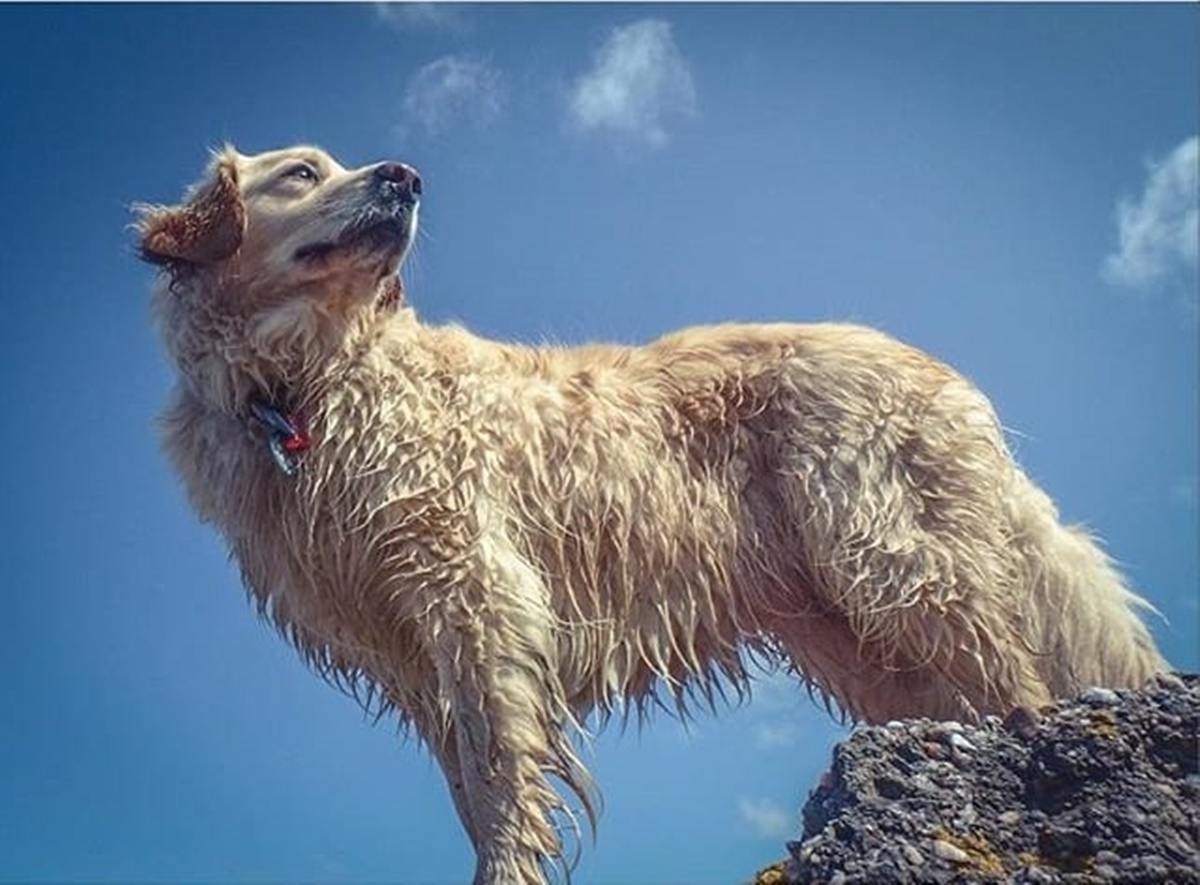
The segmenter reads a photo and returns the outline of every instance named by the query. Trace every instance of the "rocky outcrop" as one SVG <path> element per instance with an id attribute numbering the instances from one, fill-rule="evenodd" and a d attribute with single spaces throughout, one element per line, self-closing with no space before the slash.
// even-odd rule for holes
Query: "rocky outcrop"
<path id="1" fill-rule="evenodd" d="M 976 726 L 919 719 L 860 729 L 835 748 L 832 766 L 804 806 L 802 839 L 788 844 L 790 859 L 758 874 L 759 885 L 807 883 L 1150 883 L 1200 883 L 1200 787 L 1198 735 L 1200 728 L 1200 679 L 1185 676 L 1162 679 L 1144 691 L 1087 690 L 1080 697 L 1036 712 L 1020 708 L 1003 721 L 993 717 Z"/>

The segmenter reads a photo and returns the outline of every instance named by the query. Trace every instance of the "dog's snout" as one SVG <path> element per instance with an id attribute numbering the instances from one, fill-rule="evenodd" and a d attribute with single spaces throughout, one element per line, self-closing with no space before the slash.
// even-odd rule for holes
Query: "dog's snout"
<path id="1" fill-rule="evenodd" d="M 420 197 L 422 193 L 422 182 L 419 173 L 412 167 L 406 164 L 397 162 L 386 162 L 378 165 L 374 171 L 375 178 L 386 188 L 395 192 L 399 195 L 415 199 Z"/>

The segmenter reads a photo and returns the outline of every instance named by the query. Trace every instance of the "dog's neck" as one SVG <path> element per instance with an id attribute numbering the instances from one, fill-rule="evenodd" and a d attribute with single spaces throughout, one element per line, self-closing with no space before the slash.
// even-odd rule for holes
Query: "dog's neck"
<path id="1" fill-rule="evenodd" d="M 379 287 L 376 298 L 356 303 L 317 297 L 293 297 L 270 308 L 246 314 L 231 310 L 229 304 L 219 304 L 208 285 L 162 285 L 155 295 L 154 309 L 163 340 L 187 387 L 208 408 L 241 420 L 249 420 L 251 401 L 258 401 L 289 412 L 307 407 L 320 393 L 318 380 L 328 376 L 330 363 L 353 360 L 369 350 L 389 323 L 416 323 L 412 310 L 404 305 L 403 290 L 398 281 L 385 280 Z"/>

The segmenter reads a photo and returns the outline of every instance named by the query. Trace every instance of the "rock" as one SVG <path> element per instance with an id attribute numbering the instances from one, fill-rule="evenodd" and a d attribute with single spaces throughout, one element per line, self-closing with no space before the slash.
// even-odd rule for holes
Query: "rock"
<path id="1" fill-rule="evenodd" d="M 780 885 L 816 883 L 1014 883 L 1023 884 L 1167 882 L 1177 885 L 1200 885 L 1200 848 L 1196 821 L 1200 818 L 1200 676 L 1166 678 L 1141 691 L 1088 689 L 1077 700 L 1060 702 L 1039 711 L 1019 710 L 1002 720 L 991 716 L 976 726 L 914 720 L 858 729 L 834 749 L 832 767 L 804 805 L 802 838 L 789 844 L 789 859 L 771 869 Z"/>
<path id="2" fill-rule="evenodd" d="M 1099 707 L 1116 705 L 1119 701 L 1119 697 L 1115 691 L 1100 687 L 1093 687 L 1086 690 L 1079 696 L 1079 700 L 1086 704 Z"/>
<path id="3" fill-rule="evenodd" d="M 968 853 L 949 842 L 938 839 L 932 841 L 933 854 L 938 857 L 956 864 L 966 865 L 971 863 L 971 857 Z"/>
<path id="4" fill-rule="evenodd" d="M 1007 730 L 1026 740 L 1032 739 L 1036 734 L 1038 724 L 1041 718 L 1037 712 L 1026 707 L 1016 707 L 1003 721 L 1003 727 Z"/>
<path id="5" fill-rule="evenodd" d="M 964 753 L 973 753 L 977 748 L 966 738 L 959 734 L 951 734 L 949 738 L 949 742 L 952 747 Z"/>

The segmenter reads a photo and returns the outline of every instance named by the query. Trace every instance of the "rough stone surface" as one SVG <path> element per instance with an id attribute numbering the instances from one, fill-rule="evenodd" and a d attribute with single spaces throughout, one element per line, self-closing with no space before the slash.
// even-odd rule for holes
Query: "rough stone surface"
<path id="1" fill-rule="evenodd" d="M 832 765 L 803 808 L 803 837 L 787 846 L 791 858 L 759 874 L 761 883 L 1031 883 L 1200 883 L 1200 746 L 1200 677 L 1165 678 L 1144 691 L 1091 690 L 1041 711 L 1017 710 L 1003 721 L 993 717 L 976 726 L 916 720 L 859 729 L 835 748 Z"/>

